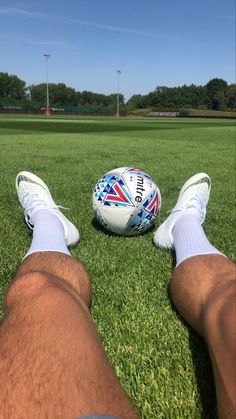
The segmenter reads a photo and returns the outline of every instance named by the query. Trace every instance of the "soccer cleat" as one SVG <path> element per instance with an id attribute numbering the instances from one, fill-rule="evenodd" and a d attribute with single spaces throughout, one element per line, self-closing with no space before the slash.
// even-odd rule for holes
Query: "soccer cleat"
<path id="1" fill-rule="evenodd" d="M 49 190 L 47 186 L 40 178 L 35 175 L 31 173 L 26 171 L 22 171 L 17 175 L 16 180 L 16 187 L 18 196 L 20 203 L 24 210 L 25 221 L 32 231 L 34 227 L 33 219 L 37 212 L 45 209 L 50 211 L 57 216 L 62 223 L 64 228 L 65 234 L 65 239 L 67 246 L 74 246 L 79 240 L 79 233 L 75 226 L 63 215 L 59 208 L 63 208 L 55 204 L 53 200 Z"/>
<path id="2" fill-rule="evenodd" d="M 180 192 L 178 200 L 175 206 L 171 211 L 171 213 L 165 221 L 161 225 L 157 230 L 154 236 L 154 244 L 158 247 L 170 249 L 174 248 L 173 247 L 173 237 L 172 232 L 175 224 L 179 217 L 186 213 L 191 213 L 197 215 L 201 224 L 204 222 L 206 214 L 206 209 L 210 194 L 211 184 L 210 178 L 207 174 L 203 173 L 198 173 L 185 182 Z"/>

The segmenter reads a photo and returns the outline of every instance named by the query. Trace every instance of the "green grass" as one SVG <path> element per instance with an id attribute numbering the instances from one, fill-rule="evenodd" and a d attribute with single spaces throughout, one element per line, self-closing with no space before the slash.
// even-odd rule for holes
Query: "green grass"
<path id="1" fill-rule="evenodd" d="M 1 246 L 0 253 L 1 301 L 18 264 L 30 245 L 31 233 L 24 227 L 22 212 L 17 200 L 14 183 L 16 174 L 22 170 L 32 171 L 44 179 L 49 186 L 57 203 L 71 208 L 69 217 L 80 228 L 81 242 L 71 253 L 86 265 L 91 275 L 94 294 L 92 309 L 92 314 L 109 357 L 123 384 L 143 418 L 214 418 L 216 405 L 211 367 L 205 344 L 192 330 L 185 325 L 172 307 L 168 294 L 168 286 L 173 268 L 173 258 L 170 252 L 157 250 L 152 243 L 153 231 L 139 237 L 129 238 L 107 235 L 94 223 L 91 202 L 92 191 L 96 181 L 106 172 L 119 166 L 135 166 L 149 173 L 160 187 L 163 201 L 159 223 L 165 219 L 167 211 L 173 207 L 177 198 L 179 189 L 187 178 L 200 171 L 206 171 L 212 179 L 212 192 L 205 227 L 208 236 L 212 243 L 231 258 L 235 259 L 234 145 L 235 129 L 233 121 L 217 120 L 136 119 L 90 118 L 53 118 L 0 116 L 0 166 L 1 170 L 0 213 Z"/>

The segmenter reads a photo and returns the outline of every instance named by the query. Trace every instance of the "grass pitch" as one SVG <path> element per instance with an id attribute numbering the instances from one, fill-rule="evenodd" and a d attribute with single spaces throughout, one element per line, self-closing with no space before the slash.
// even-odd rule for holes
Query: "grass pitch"
<path id="1" fill-rule="evenodd" d="M 107 235 L 94 221 L 91 205 L 91 194 L 96 181 L 105 173 L 114 168 L 124 166 L 135 166 L 149 173 L 160 187 L 162 198 L 162 208 L 158 224 L 166 218 L 166 213 L 175 203 L 182 185 L 191 175 L 205 170 L 212 178 L 212 191 L 205 226 L 206 233 L 213 244 L 232 259 L 236 259 L 235 248 L 234 153 L 235 126 L 233 121 L 220 120 L 158 119 L 68 118 L 22 117 L 0 116 L 0 166 L 1 170 L 0 211 L 1 244 L 0 251 L 0 288 L 1 302 L 17 265 L 28 249 L 31 241 L 31 235 L 24 225 L 22 211 L 18 203 L 14 185 L 15 177 L 20 170 L 33 171 L 48 184 L 56 203 L 70 208 L 69 218 L 80 228 L 81 241 L 71 253 L 86 265 L 91 275 L 94 294 L 92 309 L 92 314 L 109 357 L 121 381 L 137 408 L 142 418 L 214 418 L 216 414 L 216 402 L 211 367 L 205 344 L 180 318 L 173 308 L 168 295 L 168 286 L 173 268 L 173 257 L 170 252 L 157 250 L 152 243 L 153 231 L 139 237 L 127 238 Z"/>

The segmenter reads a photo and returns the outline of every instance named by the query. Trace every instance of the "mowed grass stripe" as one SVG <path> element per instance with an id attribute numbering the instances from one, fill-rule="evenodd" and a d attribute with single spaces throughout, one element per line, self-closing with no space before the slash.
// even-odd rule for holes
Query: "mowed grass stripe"
<path id="1" fill-rule="evenodd" d="M 1 128 L 15 130 L 18 132 L 22 131 L 29 132 L 49 132 L 82 133 L 95 133 L 118 132 L 144 130 L 158 130 L 175 129 L 198 128 L 201 126 L 205 128 L 210 127 L 215 128 L 215 121 L 211 120 L 202 120 L 200 121 L 195 119 L 179 120 L 175 118 L 171 118 L 167 120 L 163 119 L 154 120 L 150 118 L 135 119 L 129 118 L 120 119 L 110 118 L 97 118 L 97 120 L 83 117 L 83 118 L 72 119 L 68 118 L 59 119 L 54 117 L 46 118 L 31 118 L 27 119 L 26 117 L 11 118 L 2 116 L 0 119 Z M 226 127 L 233 126 L 234 121 L 219 120 L 217 123 L 219 127 Z"/>

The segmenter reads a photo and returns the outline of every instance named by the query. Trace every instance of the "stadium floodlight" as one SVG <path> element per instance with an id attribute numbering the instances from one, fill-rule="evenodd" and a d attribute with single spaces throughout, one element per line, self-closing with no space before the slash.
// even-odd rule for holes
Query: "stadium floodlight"
<path id="1" fill-rule="evenodd" d="M 48 60 L 50 57 L 50 55 L 48 54 L 44 54 L 46 65 L 46 104 L 45 115 L 49 115 L 51 114 L 50 110 L 49 101 L 49 92 L 48 75 Z"/>
<path id="2" fill-rule="evenodd" d="M 118 118 L 120 117 L 119 104 L 119 79 L 121 74 L 121 70 L 117 70 L 117 104 L 116 113 L 116 117 Z"/>

